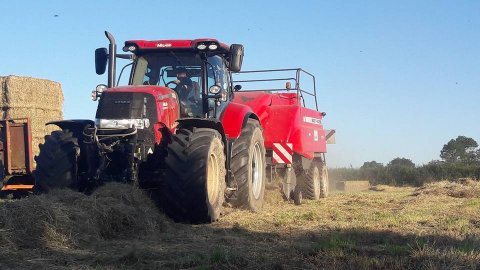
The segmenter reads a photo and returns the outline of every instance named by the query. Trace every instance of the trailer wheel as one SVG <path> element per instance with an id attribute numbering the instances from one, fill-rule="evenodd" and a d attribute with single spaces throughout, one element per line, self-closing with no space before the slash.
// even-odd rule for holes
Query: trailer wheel
<path id="1" fill-rule="evenodd" d="M 259 122 L 253 119 L 248 119 L 246 126 L 242 130 L 240 137 L 233 143 L 232 152 L 231 166 L 233 174 L 238 186 L 236 197 L 231 200 L 232 205 L 239 207 L 257 211 L 263 207 L 265 190 L 266 168 L 264 140 L 261 128 Z"/>
<path id="2" fill-rule="evenodd" d="M 328 172 L 326 166 L 322 163 L 316 161 L 312 161 L 309 169 L 305 171 L 302 177 L 302 187 L 303 185 L 302 191 L 304 197 L 308 199 L 315 200 L 322 198 L 326 198 L 328 195 Z"/>
<path id="3" fill-rule="evenodd" d="M 172 136 L 173 142 L 167 146 L 168 153 L 165 159 L 165 173 L 162 187 L 160 188 L 161 196 L 160 195 L 161 204 L 166 214 L 177 222 L 200 223 L 205 223 L 216 221 L 221 214 L 226 183 L 225 178 L 226 173 L 224 147 L 219 133 L 215 130 L 204 128 L 194 128 L 193 131 L 186 129 L 179 129 L 176 134 Z"/>
<path id="4" fill-rule="evenodd" d="M 34 157 L 37 164 L 35 172 L 34 170 L 35 186 L 35 191 L 40 192 L 48 192 L 52 189 L 57 188 L 70 188 L 74 189 L 78 188 L 77 177 L 77 162 L 80 152 L 77 138 L 73 137 L 73 133 L 67 130 L 62 131 L 54 131 L 49 135 L 45 136 L 45 143 L 39 145 L 40 149 L 39 155 Z"/>

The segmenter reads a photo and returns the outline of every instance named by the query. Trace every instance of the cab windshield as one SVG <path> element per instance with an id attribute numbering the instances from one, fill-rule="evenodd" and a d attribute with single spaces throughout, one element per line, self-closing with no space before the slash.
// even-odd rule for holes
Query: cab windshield
<path id="1" fill-rule="evenodd" d="M 182 116 L 187 117 L 198 117 L 204 114 L 202 98 L 202 94 L 207 94 L 207 89 L 203 89 L 203 73 L 202 69 L 204 65 L 199 54 L 188 52 L 171 52 L 150 53 L 138 56 L 132 78 L 131 85 L 151 85 L 167 87 L 172 89 L 177 93 L 180 103 Z M 206 65 L 207 71 L 207 87 L 209 88 L 214 85 L 219 85 L 224 92 L 228 91 L 229 78 L 223 58 L 219 56 L 208 56 Z"/>
<path id="2" fill-rule="evenodd" d="M 177 80 L 177 73 L 180 69 L 186 69 L 187 76 L 194 82 L 200 85 L 201 83 L 201 75 L 202 61 L 199 55 L 188 53 L 156 53 L 152 54 L 147 54 L 138 57 L 133 74 L 132 85 L 156 85 L 169 87 L 168 83 L 173 82 Z"/>

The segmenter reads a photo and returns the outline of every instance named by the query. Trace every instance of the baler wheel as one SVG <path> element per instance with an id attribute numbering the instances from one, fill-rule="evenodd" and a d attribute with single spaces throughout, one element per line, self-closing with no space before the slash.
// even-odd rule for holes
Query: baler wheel
<path id="1" fill-rule="evenodd" d="M 313 200 L 317 200 L 321 198 L 326 198 L 328 195 L 328 172 L 326 167 L 323 163 L 316 161 L 312 161 L 309 169 L 304 172 L 302 179 L 303 193 L 303 197 L 309 199 Z"/>
<path id="2" fill-rule="evenodd" d="M 236 207 L 246 208 L 254 211 L 258 211 L 263 207 L 264 199 L 266 176 L 266 166 L 264 140 L 262 130 L 258 121 L 253 119 L 248 119 L 246 126 L 242 130 L 240 137 L 233 143 L 232 152 L 231 166 L 233 174 L 238 186 L 236 197 L 232 198 L 230 202 Z"/>
<path id="3" fill-rule="evenodd" d="M 161 194 L 160 198 L 162 206 L 166 214 L 177 222 L 196 223 L 205 223 L 216 221 L 221 214 L 226 184 L 225 179 L 225 160 L 224 147 L 220 135 L 216 130 L 205 128 L 194 128 L 193 130 L 183 129 L 178 130 L 176 134 L 172 136 L 172 143 L 168 145 L 168 154 L 165 160 L 165 174 L 163 186 L 160 190 Z"/>
<path id="4" fill-rule="evenodd" d="M 78 139 L 74 137 L 72 132 L 67 130 L 63 131 L 54 131 L 49 135 L 45 136 L 45 143 L 39 145 L 40 149 L 39 155 L 34 157 L 37 164 L 35 172 L 34 170 L 35 185 L 34 189 L 38 192 L 48 192 L 52 189 L 59 188 L 70 188 L 74 189 L 78 187 L 77 178 L 77 160 L 80 153 L 80 149 L 78 143 Z"/>
<path id="5" fill-rule="evenodd" d="M 301 205 L 303 200 L 303 196 L 301 188 L 297 185 L 293 193 L 293 200 L 295 205 Z"/>

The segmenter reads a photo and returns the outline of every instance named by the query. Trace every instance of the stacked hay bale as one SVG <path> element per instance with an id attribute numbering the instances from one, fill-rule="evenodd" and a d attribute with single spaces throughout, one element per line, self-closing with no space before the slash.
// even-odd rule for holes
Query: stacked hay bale
<path id="1" fill-rule="evenodd" d="M 365 191 L 370 189 L 370 184 L 368 180 L 362 181 L 364 180 L 353 180 L 351 181 L 337 181 L 336 184 L 336 190 L 340 191 L 351 192 L 361 191 Z"/>
<path id="2" fill-rule="evenodd" d="M 59 129 L 54 126 L 44 126 L 48 121 L 63 120 L 63 110 L 62 112 L 64 98 L 60 83 L 55 82 L 43 79 L 38 79 L 29 77 L 9 76 L 4 77 L 0 77 L 1 96 L 0 101 L 1 113 L 0 117 L 3 119 L 30 118 L 31 129 L 32 133 L 32 148 L 34 156 L 39 154 L 39 143 L 44 143 L 44 136 L 51 133 L 54 130 Z"/>

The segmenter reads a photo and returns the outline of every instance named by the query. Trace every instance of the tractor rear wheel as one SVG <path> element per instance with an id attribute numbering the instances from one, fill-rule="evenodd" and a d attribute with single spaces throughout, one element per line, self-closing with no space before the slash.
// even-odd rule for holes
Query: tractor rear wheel
<path id="1" fill-rule="evenodd" d="M 253 119 L 248 119 L 246 126 L 242 130 L 240 137 L 234 143 L 232 149 L 231 167 L 233 174 L 238 186 L 236 193 L 236 197 L 231 200 L 232 205 L 239 207 L 257 211 L 263 207 L 265 190 L 266 170 L 264 139 L 261 127 L 258 121 Z"/>
<path id="2" fill-rule="evenodd" d="M 35 190 L 41 192 L 48 192 L 52 189 L 57 188 L 70 188 L 74 189 L 78 188 L 77 177 L 77 161 L 80 153 L 80 149 L 78 143 L 78 139 L 74 137 L 72 132 L 66 130 L 62 131 L 54 131 L 49 135 L 45 136 L 45 143 L 39 145 L 40 149 L 39 155 L 34 157 L 37 164 L 34 174 L 35 182 Z"/>
<path id="3" fill-rule="evenodd" d="M 313 160 L 308 170 L 305 170 L 302 176 L 302 191 L 303 197 L 309 199 L 313 200 L 317 200 L 321 198 L 326 198 L 328 195 L 328 172 L 326 167 L 324 163 Z"/>
<path id="4" fill-rule="evenodd" d="M 222 209 L 226 184 L 225 179 L 226 172 L 225 167 L 225 159 L 224 148 L 220 134 L 216 130 L 205 128 L 193 128 L 193 130 L 185 129 L 178 130 L 176 134 L 172 136 L 172 142 L 168 146 L 168 153 L 165 159 L 165 165 L 166 169 L 160 198 L 162 206 L 166 214 L 177 222 L 200 223 L 205 223 L 216 221 L 219 217 Z"/>

